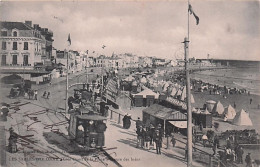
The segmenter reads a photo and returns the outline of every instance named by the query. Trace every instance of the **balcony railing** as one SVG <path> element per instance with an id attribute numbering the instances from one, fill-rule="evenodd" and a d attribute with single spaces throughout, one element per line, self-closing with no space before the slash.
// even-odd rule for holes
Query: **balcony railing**
<path id="1" fill-rule="evenodd" d="M 1 64 L 1 69 L 33 69 L 33 66 L 30 64 Z"/>

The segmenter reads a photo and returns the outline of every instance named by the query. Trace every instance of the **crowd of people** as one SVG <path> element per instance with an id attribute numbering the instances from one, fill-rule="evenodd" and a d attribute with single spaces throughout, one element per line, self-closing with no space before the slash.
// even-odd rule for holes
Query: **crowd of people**
<path id="1" fill-rule="evenodd" d="M 143 125 L 143 124 L 139 117 L 138 120 L 136 122 L 137 143 L 136 147 L 139 148 L 143 148 L 147 150 L 150 150 L 152 146 L 152 149 L 156 149 L 156 153 L 159 154 L 161 154 L 162 140 L 163 134 L 163 130 L 160 123 L 155 128 L 153 124 L 150 124 L 150 126 L 147 126 Z"/>

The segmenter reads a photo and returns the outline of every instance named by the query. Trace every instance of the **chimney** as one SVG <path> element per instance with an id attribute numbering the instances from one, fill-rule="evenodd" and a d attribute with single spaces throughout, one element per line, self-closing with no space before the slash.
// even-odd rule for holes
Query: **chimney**
<path id="1" fill-rule="evenodd" d="M 25 24 L 31 27 L 32 27 L 32 21 L 25 21 Z"/>
<path id="2" fill-rule="evenodd" d="M 34 29 L 38 30 L 37 29 L 39 28 L 39 24 L 35 24 L 33 25 Z"/>

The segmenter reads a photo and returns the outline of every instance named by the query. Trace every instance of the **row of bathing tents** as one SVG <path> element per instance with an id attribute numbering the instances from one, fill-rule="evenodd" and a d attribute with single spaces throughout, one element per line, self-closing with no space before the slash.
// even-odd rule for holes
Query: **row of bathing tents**
<path id="1" fill-rule="evenodd" d="M 242 109 L 238 112 L 236 112 L 234 108 L 230 105 L 229 105 L 226 107 L 223 106 L 220 101 L 216 102 L 211 100 L 206 102 L 207 108 L 211 113 L 219 115 L 226 117 L 226 119 L 232 120 L 234 125 L 242 125 L 251 126 L 253 125 L 251 120 L 249 116 L 249 113 Z"/>

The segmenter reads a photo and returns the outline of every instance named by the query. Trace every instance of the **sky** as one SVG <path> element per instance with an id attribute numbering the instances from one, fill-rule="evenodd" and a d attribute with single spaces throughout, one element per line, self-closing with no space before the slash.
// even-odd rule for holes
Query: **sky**
<path id="1" fill-rule="evenodd" d="M 53 31 L 54 35 L 54 41 L 53 46 L 60 50 L 64 50 L 67 46 L 68 33 L 70 35 L 72 43 L 70 49 L 81 51 L 95 52 L 97 54 L 104 54 L 109 56 L 113 53 L 131 53 L 141 56 L 151 56 L 172 59 L 184 57 L 184 49 L 183 42 L 188 33 L 188 6 L 186 0 L 170 1 L 111 1 L 107 2 L 101 1 L 75 1 L 37 2 L 36 1 L 14 2 L 0 2 L 0 21 L 12 21 L 23 22 L 30 19 L 34 24 L 38 24 L 43 28 L 47 28 Z M 259 1 L 231 0 L 227 1 L 205 0 L 189 0 L 192 6 L 194 11 L 200 18 L 200 22 L 196 26 L 196 21 L 192 14 L 189 17 L 189 57 L 202 58 L 207 58 L 208 53 L 210 58 L 221 59 L 252 60 L 260 60 L 260 8 Z M 102 45 L 107 46 L 102 50 Z"/>

